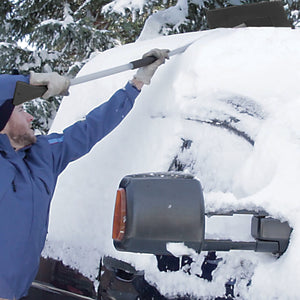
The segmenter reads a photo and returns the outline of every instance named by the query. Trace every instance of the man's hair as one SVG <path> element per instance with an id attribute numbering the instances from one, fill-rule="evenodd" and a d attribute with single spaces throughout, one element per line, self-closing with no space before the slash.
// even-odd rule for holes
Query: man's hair
<path id="1" fill-rule="evenodd" d="M 0 131 L 2 131 L 6 125 L 13 111 L 14 107 L 12 99 L 7 99 L 0 107 Z"/>

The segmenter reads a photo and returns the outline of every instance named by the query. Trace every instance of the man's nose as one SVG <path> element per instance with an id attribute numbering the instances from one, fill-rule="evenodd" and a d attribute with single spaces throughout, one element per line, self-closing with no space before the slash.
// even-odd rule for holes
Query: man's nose
<path id="1" fill-rule="evenodd" d="M 30 123 L 31 122 L 35 119 L 34 118 L 31 114 L 27 113 L 27 119 Z"/>

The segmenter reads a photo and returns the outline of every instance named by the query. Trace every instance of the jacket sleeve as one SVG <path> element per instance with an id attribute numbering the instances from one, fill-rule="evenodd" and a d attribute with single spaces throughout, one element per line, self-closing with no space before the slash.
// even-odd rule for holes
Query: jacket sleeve
<path id="1" fill-rule="evenodd" d="M 124 89 L 119 90 L 106 102 L 97 107 L 90 112 L 83 121 L 79 121 L 64 130 L 62 134 L 55 134 L 55 133 L 48 135 L 48 143 L 50 144 L 54 165 L 54 172 L 58 175 L 64 170 L 68 163 L 77 159 L 89 152 L 94 145 L 112 131 L 122 121 L 132 108 L 135 100 L 139 93 L 139 91 L 128 82 Z"/>

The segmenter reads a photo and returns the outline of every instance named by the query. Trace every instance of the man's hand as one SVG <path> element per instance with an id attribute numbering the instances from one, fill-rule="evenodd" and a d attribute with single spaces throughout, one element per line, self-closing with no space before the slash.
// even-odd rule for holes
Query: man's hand
<path id="1" fill-rule="evenodd" d="M 70 85 L 70 83 L 69 79 L 63 76 L 62 76 L 55 72 L 49 73 L 36 73 L 32 71 L 30 73 L 30 84 L 35 85 L 46 85 L 48 89 L 46 93 L 42 96 L 43 99 L 47 99 L 53 96 L 63 95 L 67 95 L 68 93 L 68 89 Z"/>
<path id="2" fill-rule="evenodd" d="M 147 66 L 139 68 L 137 72 L 134 77 L 136 80 L 148 85 L 151 81 L 151 79 L 158 67 L 166 61 L 164 60 L 169 58 L 168 54 L 169 50 L 167 49 L 153 49 L 142 56 L 144 58 L 148 56 L 154 56 L 158 59 L 151 64 Z"/>

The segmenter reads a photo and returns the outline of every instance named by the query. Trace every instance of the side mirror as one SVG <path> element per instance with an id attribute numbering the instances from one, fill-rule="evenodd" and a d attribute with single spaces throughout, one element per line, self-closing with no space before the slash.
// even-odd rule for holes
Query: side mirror
<path id="1" fill-rule="evenodd" d="M 121 181 L 117 195 L 114 218 L 113 234 L 114 244 L 117 250 L 135 252 L 163 254 L 170 254 L 166 249 L 166 243 L 171 242 L 180 242 L 184 241 L 187 246 L 197 251 L 201 251 L 205 227 L 204 204 L 202 189 L 200 182 L 192 176 L 175 173 L 152 173 L 148 174 L 143 174 L 126 176 Z"/>
<path id="2" fill-rule="evenodd" d="M 245 210 L 217 212 L 206 214 L 202 189 L 200 182 L 191 175 L 170 172 L 166 173 L 150 173 L 125 176 L 120 183 L 115 206 L 113 230 L 113 241 L 116 249 L 122 251 L 148 253 L 160 255 L 170 255 L 166 247 L 168 243 L 177 243 L 182 242 L 188 247 L 199 253 L 203 251 L 227 251 L 235 249 L 242 250 L 251 250 L 261 252 L 283 253 L 287 248 L 290 236 L 292 230 L 287 222 L 283 223 L 268 216 L 267 212 Z M 212 216 L 233 215 L 236 214 L 252 214 L 251 233 L 255 240 L 250 242 L 210 239 L 205 239 L 205 215 Z"/>

